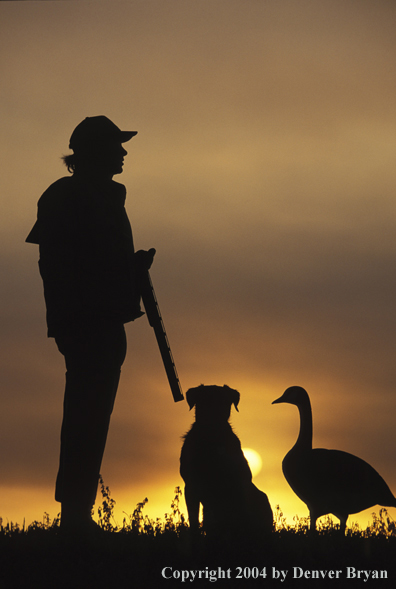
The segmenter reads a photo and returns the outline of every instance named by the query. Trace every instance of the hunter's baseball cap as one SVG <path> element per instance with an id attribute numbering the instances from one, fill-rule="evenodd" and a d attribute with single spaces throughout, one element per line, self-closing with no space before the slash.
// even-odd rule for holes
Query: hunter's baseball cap
<path id="1" fill-rule="evenodd" d="M 121 131 L 107 116 L 99 115 L 101 116 L 86 117 L 74 130 L 70 138 L 69 148 L 75 151 L 87 147 L 91 147 L 99 144 L 103 144 L 114 141 L 118 141 L 123 143 L 128 141 L 138 133 L 135 131 Z"/>

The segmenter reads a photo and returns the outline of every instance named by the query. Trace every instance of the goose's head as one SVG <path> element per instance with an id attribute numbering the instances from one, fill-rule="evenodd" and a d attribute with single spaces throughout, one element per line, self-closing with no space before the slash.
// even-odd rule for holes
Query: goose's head
<path id="1" fill-rule="evenodd" d="M 298 406 L 302 403 L 308 399 L 308 394 L 305 389 L 299 386 L 293 386 L 288 388 L 287 388 L 281 397 L 273 401 L 272 404 L 285 403 L 292 404 Z"/>

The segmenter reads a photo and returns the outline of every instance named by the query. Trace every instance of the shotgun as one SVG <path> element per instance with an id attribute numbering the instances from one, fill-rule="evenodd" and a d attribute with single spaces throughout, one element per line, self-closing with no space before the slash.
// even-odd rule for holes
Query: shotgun
<path id="1" fill-rule="evenodd" d="M 139 271 L 139 285 L 143 303 L 150 326 L 153 327 L 171 390 L 175 403 L 184 399 L 179 379 L 167 336 L 152 282 L 148 269 Z"/>

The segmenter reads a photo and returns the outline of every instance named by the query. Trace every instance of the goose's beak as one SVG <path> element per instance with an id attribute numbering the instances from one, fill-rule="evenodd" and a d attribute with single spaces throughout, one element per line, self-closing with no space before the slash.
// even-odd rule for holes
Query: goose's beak
<path id="1" fill-rule="evenodd" d="M 276 404 L 285 402 L 284 401 L 283 398 L 283 394 L 282 396 L 272 402 L 272 404 Z"/>

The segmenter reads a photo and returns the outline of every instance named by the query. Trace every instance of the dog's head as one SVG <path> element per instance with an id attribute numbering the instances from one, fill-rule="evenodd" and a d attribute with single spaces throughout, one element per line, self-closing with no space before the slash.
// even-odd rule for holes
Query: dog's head
<path id="1" fill-rule="evenodd" d="M 208 420 L 215 421 L 228 421 L 230 415 L 232 403 L 236 410 L 240 399 L 240 393 L 236 390 L 232 389 L 226 385 L 222 387 L 213 385 L 209 386 L 202 385 L 198 387 L 189 389 L 186 394 L 186 397 L 190 410 L 195 406 L 196 410 L 196 421 Z"/>

